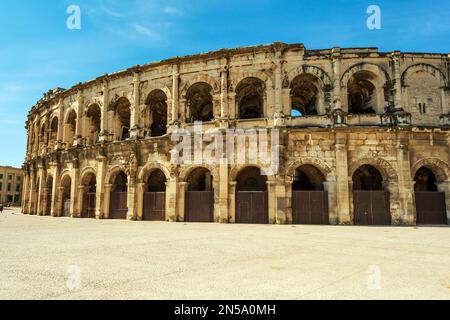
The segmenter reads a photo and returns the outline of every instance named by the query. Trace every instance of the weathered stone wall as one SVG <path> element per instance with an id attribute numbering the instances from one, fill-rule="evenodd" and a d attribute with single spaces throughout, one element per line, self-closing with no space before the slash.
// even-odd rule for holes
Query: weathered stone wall
<path id="1" fill-rule="evenodd" d="M 303 45 L 288 45 L 276 43 L 272 45 L 227 50 L 169 60 L 132 68 L 77 85 L 68 90 L 58 89 L 49 92 L 30 111 L 26 125 L 28 134 L 23 205 L 24 213 L 63 215 L 63 190 L 71 194 L 69 214 L 79 217 L 83 207 L 84 177 L 88 174 L 96 174 L 96 217 L 107 218 L 109 213 L 110 193 L 116 175 L 123 170 L 128 178 L 128 219 L 142 219 L 143 192 L 146 180 L 152 170 L 161 169 L 166 177 L 166 221 L 184 221 L 184 197 L 189 173 L 198 166 L 205 166 L 212 174 L 214 191 L 214 222 L 235 222 L 236 176 L 246 166 L 229 164 L 225 161 L 216 165 L 177 165 L 170 162 L 170 152 L 176 144 L 169 137 L 175 127 L 192 131 L 189 89 L 200 82 L 210 86 L 213 119 L 203 122 L 203 129 L 264 128 L 280 130 L 280 171 L 267 177 L 269 216 L 270 223 L 292 223 L 292 178 L 296 169 L 305 164 L 312 164 L 321 171 L 326 180 L 324 185 L 329 197 L 330 223 L 353 223 L 352 175 L 361 166 L 367 164 L 377 168 L 383 177 L 383 184 L 390 194 L 390 208 L 393 224 L 414 224 L 416 220 L 414 197 L 414 175 L 421 166 L 426 166 L 437 176 L 439 189 L 445 192 L 449 207 L 449 137 L 450 61 L 448 56 L 439 54 L 381 53 L 374 49 L 354 49 L 306 50 Z M 263 83 L 261 98 L 262 117 L 254 119 L 240 119 L 239 89 L 245 79 L 257 79 Z M 167 134 L 149 138 L 154 115 L 148 99 L 156 89 L 163 96 L 167 114 Z M 291 115 L 295 91 L 295 79 L 308 74 L 299 91 L 306 96 L 313 95 L 314 113 L 297 116 Z M 350 104 L 362 100 L 362 107 L 372 109 L 373 113 L 349 113 Z M 121 137 L 123 125 L 119 105 L 128 110 L 126 127 L 129 132 L 126 140 Z M 96 125 L 92 116 L 93 105 L 99 108 L 101 116 Z M 353 101 L 349 96 L 349 83 L 359 91 Z M 62 182 L 70 181 L 69 191 Z M 298 96 L 299 101 L 306 103 L 305 97 Z M 261 163 L 248 163 L 257 166 Z"/>

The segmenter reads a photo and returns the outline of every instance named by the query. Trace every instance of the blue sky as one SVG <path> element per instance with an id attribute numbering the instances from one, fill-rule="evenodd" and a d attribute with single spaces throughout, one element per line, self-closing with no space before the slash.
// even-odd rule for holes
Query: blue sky
<path id="1" fill-rule="evenodd" d="M 29 109 L 49 88 L 60 87 L 67 88 L 106 73 L 120 70 L 131 66 L 173 57 L 225 48 L 270 43 L 276 41 L 291 43 L 304 43 L 307 49 L 329 48 L 334 46 L 349 47 L 379 47 L 383 52 L 396 50 L 446 53 L 450 52 L 450 2 L 446 0 L 406 0 L 402 1 L 328 0 L 314 1 L 292 0 L 245 0 L 86 0 L 42 0 L 38 1 L 2 0 L 0 10 L 0 139 L 0 165 L 21 166 L 24 159 L 26 140 L 25 121 Z M 382 13 L 382 29 L 372 31 L 366 28 L 367 7 L 372 4 L 380 6 Z M 81 9 L 81 30 L 66 29 L 67 7 L 72 4 L 78 5 Z"/>

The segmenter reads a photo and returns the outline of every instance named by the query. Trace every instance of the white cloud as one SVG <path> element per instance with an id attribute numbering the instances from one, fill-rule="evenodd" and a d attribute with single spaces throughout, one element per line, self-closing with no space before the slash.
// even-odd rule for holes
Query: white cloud
<path id="1" fill-rule="evenodd" d="M 149 39 L 154 41 L 156 40 L 160 40 L 161 38 L 160 34 L 154 31 L 149 28 L 142 25 L 138 23 L 136 23 L 131 25 L 131 26 L 133 29 L 133 30 L 143 35 Z"/>

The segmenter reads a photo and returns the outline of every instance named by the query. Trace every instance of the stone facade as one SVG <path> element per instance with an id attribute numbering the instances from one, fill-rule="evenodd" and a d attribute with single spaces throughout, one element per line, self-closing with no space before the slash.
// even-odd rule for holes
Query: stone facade
<path id="1" fill-rule="evenodd" d="M 16 205 L 20 205 L 22 201 L 21 195 L 22 195 L 23 172 L 22 169 L 8 166 L 0 166 L 0 203 Z"/>
<path id="2" fill-rule="evenodd" d="M 195 119 L 203 121 L 203 130 L 225 130 L 231 128 L 263 128 L 279 130 L 280 169 L 266 178 L 268 198 L 268 223 L 293 223 L 292 188 L 301 167 L 314 167 L 323 178 L 322 185 L 328 196 L 329 222 L 333 224 L 352 224 L 354 220 L 354 178 L 365 164 L 376 169 L 382 177 L 382 189 L 389 192 L 389 204 L 392 224 L 414 225 L 416 221 L 415 185 L 419 170 L 426 168 L 432 172 L 436 188 L 445 194 L 447 216 L 450 220 L 449 140 L 450 108 L 450 56 L 445 54 L 404 53 L 400 52 L 382 53 L 375 48 L 351 49 L 306 50 L 302 44 L 275 43 L 270 45 L 224 50 L 162 61 L 106 75 L 68 89 L 55 89 L 47 93 L 30 111 L 26 125 L 28 131 L 23 204 L 23 212 L 27 214 L 84 216 L 86 193 L 94 193 L 95 218 L 106 218 L 110 216 L 113 192 L 126 192 L 126 218 L 143 220 L 144 193 L 155 170 L 163 173 L 165 188 L 164 221 L 186 221 L 185 196 L 191 185 L 190 178 L 199 167 L 204 167 L 211 177 L 210 189 L 214 191 L 214 222 L 236 223 L 236 196 L 240 173 L 248 166 L 262 167 L 258 162 L 241 165 L 228 164 L 226 159 L 215 165 L 197 164 L 183 165 L 171 163 L 171 152 L 177 143 L 170 139 L 175 127 L 192 131 Z M 122 176 L 127 180 L 121 191 L 117 187 Z"/>

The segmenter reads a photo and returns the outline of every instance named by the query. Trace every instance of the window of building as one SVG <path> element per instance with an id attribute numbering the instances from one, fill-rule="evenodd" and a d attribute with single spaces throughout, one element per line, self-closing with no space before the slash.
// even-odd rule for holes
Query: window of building
<path id="1" fill-rule="evenodd" d="M 10 192 L 11 190 L 11 183 L 8 183 L 7 186 L 7 191 Z"/>
<path id="2" fill-rule="evenodd" d="M 12 180 L 13 178 L 13 176 L 12 175 L 8 175 L 8 180 Z"/>
<path id="3" fill-rule="evenodd" d="M 0 180 L 4 179 L 3 178 L 3 174 L 0 174 Z"/>
<path id="4" fill-rule="evenodd" d="M 2 191 L 2 182 L 0 182 L 0 191 Z"/>

